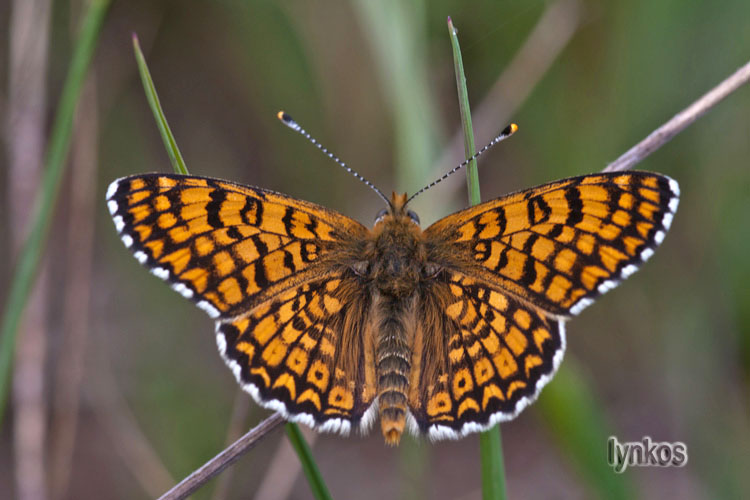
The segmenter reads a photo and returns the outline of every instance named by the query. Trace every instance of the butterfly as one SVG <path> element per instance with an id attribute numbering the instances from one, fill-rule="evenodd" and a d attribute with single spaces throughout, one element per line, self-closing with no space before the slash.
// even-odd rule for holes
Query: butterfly
<path id="1" fill-rule="evenodd" d="M 678 207 L 678 182 L 660 174 L 632 171 L 623 173 L 599 173 L 560 180 L 503 196 L 449 215 L 422 230 L 417 215 L 409 209 L 406 195 L 393 194 L 371 228 L 329 209 L 265 189 L 212 178 L 152 173 L 118 179 L 109 186 L 106 199 L 118 233 L 138 261 L 215 319 L 218 350 L 241 386 L 262 406 L 279 412 L 286 418 L 327 432 L 367 431 L 378 418 L 386 444 L 396 445 L 405 431 L 435 439 L 457 438 L 514 418 L 534 400 L 559 367 L 565 348 L 565 322 L 639 268 L 662 242 Z"/>

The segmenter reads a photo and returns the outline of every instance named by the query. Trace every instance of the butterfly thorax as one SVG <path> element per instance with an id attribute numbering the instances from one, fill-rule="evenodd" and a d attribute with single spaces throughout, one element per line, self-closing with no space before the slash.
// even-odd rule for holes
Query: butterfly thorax
<path id="1" fill-rule="evenodd" d="M 389 216 L 381 224 L 383 228 L 377 228 L 373 244 L 373 254 L 370 259 L 370 275 L 375 285 L 381 293 L 387 294 L 396 297 L 405 297 L 411 295 L 418 283 L 424 250 L 419 227 L 404 217 L 395 217 Z"/>

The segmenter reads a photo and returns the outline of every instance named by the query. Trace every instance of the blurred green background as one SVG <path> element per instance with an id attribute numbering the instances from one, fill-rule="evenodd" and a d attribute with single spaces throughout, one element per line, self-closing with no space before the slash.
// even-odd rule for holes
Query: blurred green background
<path id="1" fill-rule="evenodd" d="M 277 121 L 276 112 L 283 108 L 331 150 L 383 190 L 414 192 L 463 159 L 462 144 L 453 141 L 460 124 L 446 17 L 450 15 L 459 31 L 478 145 L 484 144 L 512 119 L 521 131 L 480 159 L 483 199 L 559 178 L 597 171 L 750 59 L 750 1 L 555 0 L 366 2 L 176 1 L 114 1 L 106 17 L 79 113 L 71 161 L 47 246 L 47 263 L 38 301 L 29 314 L 43 332 L 36 383 L 42 397 L 36 416 L 43 446 L 35 462 L 46 482 L 38 497 L 18 486 L 33 473 L 34 456 L 23 455 L 25 413 L 18 411 L 27 378 L 16 376 L 14 394 L 0 433 L 0 491 L 25 498 L 144 498 L 157 496 L 223 448 L 232 422 L 242 432 L 268 415 L 242 395 L 216 351 L 212 321 L 137 264 L 118 239 L 104 204 L 105 187 L 118 176 L 171 169 L 141 86 L 132 52 L 131 33 L 138 34 L 165 112 L 190 171 L 273 189 L 330 207 L 369 224 L 382 205 L 377 196 Z M 538 403 L 502 427 L 509 497 L 514 498 L 596 498 L 611 493 L 637 497 L 742 498 L 750 487 L 750 90 L 745 86 L 637 167 L 673 176 L 683 189 L 680 207 L 668 237 L 644 269 L 568 324 L 568 350 L 559 375 L 543 392 Z M 334 498 L 480 498 L 478 437 L 434 444 L 409 439 L 398 449 L 386 448 L 377 432 L 365 437 L 312 436 L 313 452 Z M 311 492 L 278 430 L 195 498 L 308 498 Z M 33 25 L 34 36 L 50 38 L 41 69 L 43 130 L 49 130 L 84 3 L 55 2 Z M 9 158 L 15 131 L 13 120 L 4 119 L 0 210 L 5 230 L 0 240 L 0 282 L 10 282 L 29 196 L 20 196 Z M 606 463 L 606 435 L 625 441 L 683 441 L 690 459 L 684 468 L 633 468 L 618 477 Z M 467 204 L 464 175 L 457 175 L 414 201 L 424 226 Z M 20 84 L 11 77 L 11 35 L 0 37 L 1 116 L 8 116 Z M 2 32 L 13 33 L 14 10 L 25 1 L 0 1 Z"/>

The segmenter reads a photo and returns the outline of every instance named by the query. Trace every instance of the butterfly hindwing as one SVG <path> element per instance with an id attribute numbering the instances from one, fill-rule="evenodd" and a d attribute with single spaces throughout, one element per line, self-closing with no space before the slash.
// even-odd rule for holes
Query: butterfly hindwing
<path id="1" fill-rule="evenodd" d="M 259 404 L 280 412 L 290 420 L 302 422 L 319 430 L 346 433 L 360 424 L 375 395 L 373 363 L 362 363 L 366 358 L 365 337 L 361 334 L 365 327 L 367 300 L 349 279 L 340 275 L 330 275 L 291 288 L 257 306 L 245 316 L 224 322 L 216 322 L 217 341 L 221 354 L 241 385 Z"/>
<path id="2" fill-rule="evenodd" d="M 679 189 L 675 181 L 663 175 L 633 171 L 629 172 L 595 174 L 562 180 L 511 194 L 464 210 L 440 220 L 425 230 L 426 237 L 450 244 L 464 257 L 464 264 L 477 277 L 496 283 L 513 294 L 555 315 L 577 314 L 597 297 L 637 270 L 641 263 L 649 258 L 665 236 L 678 205 Z"/>
<path id="3" fill-rule="evenodd" d="M 542 388 L 552 377 L 562 359 L 565 347 L 564 321 L 549 317 L 537 307 L 523 302 L 489 283 L 480 281 L 459 272 L 447 272 L 445 289 L 441 294 L 446 322 L 439 325 L 425 317 L 422 324 L 437 326 L 424 332 L 425 344 L 435 344 L 443 336 L 445 342 L 442 351 L 443 359 L 428 359 L 441 354 L 432 350 L 422 361 L 422 375 L 416 397 L 412 401 L 412 411 L 420 429 L 432 439 L 453 438 L 486 429 L 499 422 L 512 419 L 524 408 L 535 400 Z M 430 303 L 422 309 L 425 316 L 430 315 Z M 439 367 L 431 369 L 430 363 L 437 363 Z"/>
<path id="4" fill-rule="evenodd" d="M 107 203 L 123 242 L 152 273 L 170 283 L 174 289 L 195 302 L 213 318 L 229 318 L 243 313 L 257 304 L 314 273 L 315 265 L 326 253 L 337 248 L 340 236 L 355 237 L 367 231 L 360 223 L 325 208 L 270 191 L 210 178 L 162 174 L 146 174 L 119 179 L 111 184 L 107 193 Z"/>

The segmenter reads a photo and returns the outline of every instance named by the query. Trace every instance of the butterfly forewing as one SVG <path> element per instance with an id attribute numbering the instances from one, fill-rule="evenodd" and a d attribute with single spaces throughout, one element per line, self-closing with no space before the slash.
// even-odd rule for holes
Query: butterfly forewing
<path id="1" fill-rule="evenodd" d="M 597 297 L 634 272 L 641 263 L 649 258 L 663 239 L 677 208 L 679 192 L 677 183 L 665 176 L 643 172 L 595 174 L 567 179 L 518 192 L 470 208 L 439 220 L 425 231 L 426 237 L 452 245 L 463 253 L 465 270 L 473 276 L 495 283 L 516 296 L 534 304 L 553 315 L 577 314 Z"/>
<path id="2" fill-rule="evenodd" d="M 293 285 L 322 272 L 316 265 L 328 252 L 335 251 L 343 238 L 361 237 L 367 230 L 359 223 L 327 209 L 273 192 L 209 178 L 159 174 L 146 174 L 119 179 L 110 185 L 107 198 L 109 208 L 122 239 L 141 263 L 149 267 L 154 274 L 170 282 L 173 288 L 196 303 L 214 318 L 229 318 L 245 313 L 256 304 Z"/>

